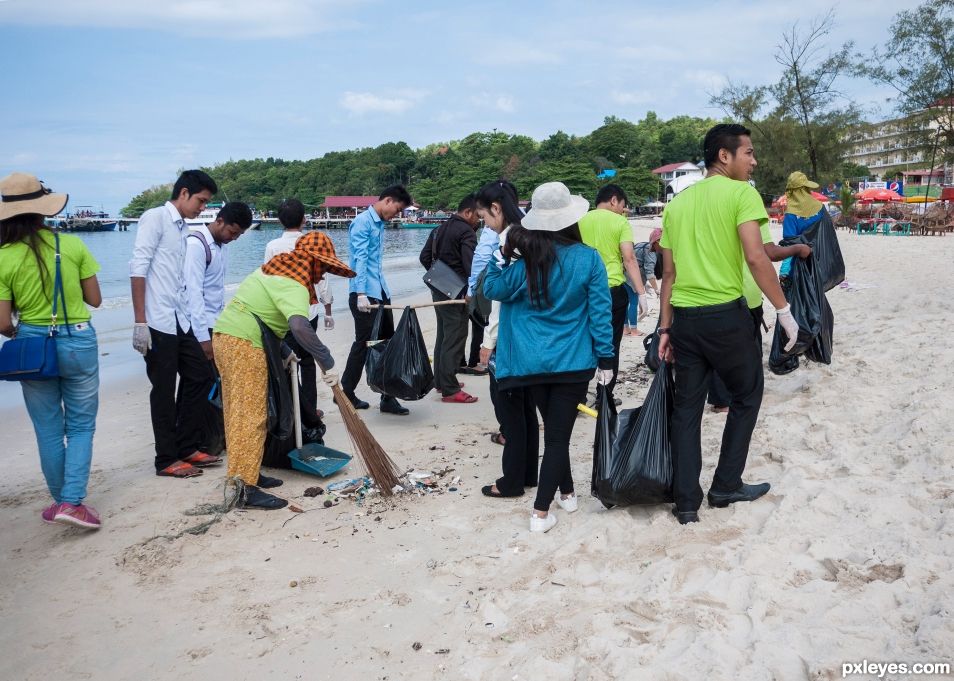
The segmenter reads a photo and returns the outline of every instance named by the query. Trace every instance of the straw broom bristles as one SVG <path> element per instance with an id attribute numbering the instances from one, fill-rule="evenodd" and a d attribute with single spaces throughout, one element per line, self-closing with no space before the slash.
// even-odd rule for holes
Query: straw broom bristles
<path id="1" fill-rule="evenodd" d="M 369 431 L 366 425 L 357 413 L 350 400 L 344 393 L 340 385 L 335 385 L 332 389 L 336 403 L 351 440 L 365 467 L 383 496 L 392 496 L 394 487 L 400 484 L 399 478 L 400 470 Z"/>

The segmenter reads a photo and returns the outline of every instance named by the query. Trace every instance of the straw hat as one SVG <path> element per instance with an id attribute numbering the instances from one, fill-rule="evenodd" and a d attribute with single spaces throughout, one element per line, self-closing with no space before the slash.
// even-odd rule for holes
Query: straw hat
<path id="1" fill-rule="evenodd" d="M 521 221 L 522 226 L 529 230 L 549 231 L 556 232 L 574 224 L 589 211 L 589 202 L 583 196 L 571 195 L 569 190 L 562 182 L 550 182 L 541 185 L 534 190 L 531 201 L 531 208 Z"/>
<path id="2" fill-rule="evenodd" d="M 46 188 L 42 184 L 35 176 L 24 173 L 13 173 L 0 180 L 0 220 L 5 220 L 12 217 L 25 214 L 39 214 L 45 216 L 53 216 L 61 212 L 65 207 L 68 200 L 68 194 L 57 194 Z"/>
<path id="3" fill-rule="evenodd" d="M 791 173 L 787 181 L 786 192 L 801 188 L 814 189 L 818 188 L 819 184 L 808 179 L 804 172 L 796 171 Z"/>

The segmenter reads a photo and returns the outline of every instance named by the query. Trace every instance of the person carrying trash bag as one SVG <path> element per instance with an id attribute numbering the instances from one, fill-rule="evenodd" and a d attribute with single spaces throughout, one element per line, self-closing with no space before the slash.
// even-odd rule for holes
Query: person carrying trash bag
<path id="1" fill-rule="evenodd" d="M 530 525 L 530 532 L 546 532 L 556 524 L 556 517 L 548 511 L 555 497 L 559 506 L 569 513 L 578 509 L 570 466 L 569 443 L 579 403 L 585 399 L 589 382 L 597 372 L 598 383 L 605 385 L 613 379 L 611 304 L 605 267 L 597 251 L 582 244 L 577 222 L 590 208 L 585 198 L 571 195 L 565 184 L 553 182 L 540 185 L 532 194 L 532 207 L 518 226 L 511 226 L 503 250 L 495 253 L 485 275 L 484 292 L 489 299 L 500 301 L 500 320 L 497 344 L 495 374 L 501 391 L 513 386 L 529 387 L 544 421 L 544 452 Z"/>
<path id="2" fill-rule="evenodd" d="M 337 258 L 331 240 L 322 232 L 310 232 L 298 240 L 293 251 L 277 255 L 245 278 L 214 326 L 213 343 L 217 365 L 221 374 L 226 436 L 228 444 L 228 479 L 240 478 L 244 486 L 244 507 L 274 510 L 286 506 L 288 502 L 262 490 L 281 486 L 282 480 L 261 475 L 260 470 L 266 440 L 269 373 L 261 323 L 280 340 L 290 331 L 298 342 L 313 356 L 323 372 L 323 382 L 332 386 L 338 383 L 338 376 L 330 371 L 335 363 L 329 350 L 318 338 L 308 319 L 310 306 L 318 301 L 314 287 L 326 273 L 352 278 L 356 274 Z"/>
<path id="3" fill-rule="evenodd" d="M 769 491 L 769 483 L 750 485 L 741 481 L 762 398 L 763 372 L 760 351 L 753 338 L 752 319 L 743 295 L 742 260 L 747 263 L 755 281 L 777 311 L 777 323 L 783 326 L 793 344 L 799 330 L 763 245 L 759 227 L 769 219 L 759 193 L 748 182 L 757 164 L 749 130 L 738 124 L 718 124 L 708 131 L 703 143 L 707 177 L 674 197 L 664 213 L 661 243 L 664 267 L 661 297 L 658 357 L 674 364 L 675 388 L 672 434 L 675 514 L 680 524 L 697 522 L 703 495 L 699 480 L 702 466 L 701 423 L 711 370 L 717 371 L 732 395 L 718 465 L 708 495 L 709 506 L 723 507 L 735 502 L 753 501 Z"/>

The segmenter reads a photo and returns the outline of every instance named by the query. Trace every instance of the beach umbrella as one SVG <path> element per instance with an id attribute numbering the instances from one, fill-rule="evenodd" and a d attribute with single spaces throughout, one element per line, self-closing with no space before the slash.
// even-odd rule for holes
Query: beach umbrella
<path id="1" fill-rule="evenodd" d="M 869 188 L 859 192 L 855 195 L 859 200 L 877 202 L 903 202 L 905 198 L 896 192 L 882 188 Z"/>

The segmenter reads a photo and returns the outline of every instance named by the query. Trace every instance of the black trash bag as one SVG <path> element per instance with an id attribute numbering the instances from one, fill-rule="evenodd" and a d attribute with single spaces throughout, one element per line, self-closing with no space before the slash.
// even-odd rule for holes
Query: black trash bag
<path id="1" fill-rule="evenodd" d="M 292 436 L 294 431 L 293 405 L 288 376 L 284 367 L 282 347 L 282 341 L 258 316 L 253 314 L 260 328 L 262 336 L 262 343 L 268 369 L 267 412 L 267 432 L 282 440 Z"/>
<path id="2" fill-rule="evenodd" d="M 427 350 L 415 310 L 408 306 L 404 310 L 393 336 L 389 339 L 370 346 L 366 363 L 369 385 L 373 391 L 400 399 L 410 401 L 420 400 L 434 388 L 434 377 Z M 379 330 L 380 318 L 376 318 L 371 337 L 376 340 Z M 373 369 L 373 374 L 368 370 L 369 366 Z"/>
<path id="3" fill-rule="evenodd" d="M 831 363 L 833 342 L 833 329 L 834 323 L 833 312 L 826 298 L 823 294 L 822 299 L 822 318 L 821 329 L 819 333 L 815 338 L 812 344 L 805 353 L 806 358 L 818 362 L 830 365 Z"/>
<path id="4" fill-rule="evenodd" d="M 825 301 L 825 297 L 821 287 L 813 255 L 805 259 L 794 257 L 784 291 L 791 308 L 791 312 L 799 328 L 798 337 L 794 346 L 788 351 L 783 350 L 789 339 L 781 327 L 776 323 L 776 336 L 780 338 L 779 351 L 782 356 L 800 355 L 806 352 L 820 332 L 822 325 L 822 311 Z"/>
<path id="5" fill-rule="evenodd" d="M 266 438 L 262 465 L 271 468 L 292 469 L 291 461 L 288 454 L 296 448 L 294 435 L 284 439 L 279 439 L 269 434 Z M 325 423 L 319 421 L 318 425 L 310 428 L 303 428 L 302 433 L 303 445 L 311 443 L 324 444 L 323 437 L 326 431 Z"/>
<path id="6" fill-rule="evenodd" d="M 665 364 L 655 377 L 643 404 L 640 408 L 624 410 L 617 414 L 611 394 L 604 386 L 598 386 L 598 415 L 591 486 L 591 493 L 606 506 L 667 503 L 673 500 L 673 474 L 670 433 L 673 404 L 673 381 L 670 364 Z"/>
<path id="7" fill-rule="evenodd" d="M 781 351 L 784 344 L 783 338 L 785 337 L 780 325 L 776 323 L 771 349 L 768 362 L 768 367 L 771 372 L 777 375 L 784 375 L 793 372 L 799 367 L 800 362 L 798 355 L 786 355 Z"/>
<path id="8" fill-rule="evenodd" d="M 643 344 L 646 351 L 644 362 L 651 371 L 655 373 L 659 369 L 660 363 L 658 355 L 659 340 L 658 329 L 658 321 L 655 331 L 643 338 Z"/>
<path id="9" fill-rule="evenodd" d="M 469 298 L 466 304 L 469 317 L 474 323 L 482 327 L 487 327 L 489 324 L 489 319 L 492 309 L 492 301 L 485 296 L 483 292 L 483 284 L 486 274 L 486 268 L 477 278 L 474 290 L 474 295 Z"/>
<path id="10" fill-rule="evenodd" d="M 380 340 L 380 329 L 385 311 L 383 307 L 379 307 L 375 315 L 365 361 L 365 373 L 368 384 L 372 391 L 379 393 L 386 393 L 383 387 L 383 364 L 382 360 L 389 340 Z"/>
<path id="11" fill-rule="evenodd" d="M 822 218 L 799 236 L 782 240 L 779 244 L 785 246 L 800 243 L 808 244 L 812 249 L 812 256 L 822 292 L 826 292 L 837 286 L 846 278 L 846 267 L 834 227 L 827 209 L 823 209 Z"/>

